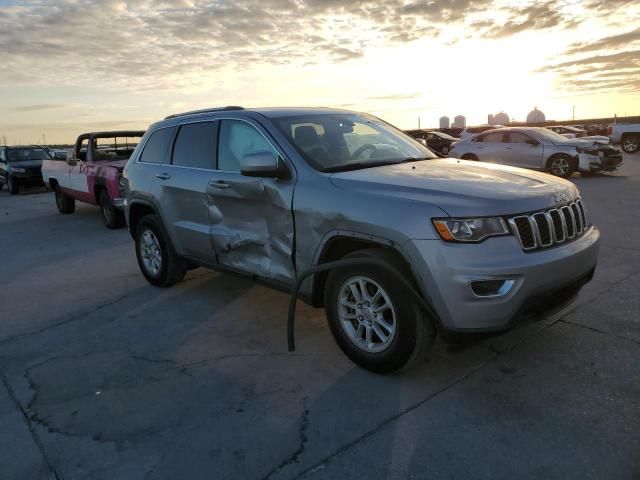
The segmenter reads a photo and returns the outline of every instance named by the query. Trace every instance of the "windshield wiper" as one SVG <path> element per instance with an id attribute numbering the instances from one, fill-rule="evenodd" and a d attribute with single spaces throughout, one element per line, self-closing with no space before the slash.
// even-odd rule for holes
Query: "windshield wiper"
<path id="1" fill-rule="evenodd" d="M 431 160 L 432 158 L 425 157 L 421 158 L 408 157 L 408 158 L 396 160 L 389 160 L 373 162 L 356 162 L 344 164 L 325 168 L 323 171 L 327 173 L 332 173 L 339 172 L 362 169 L 370 168 L 389 165 L 393 165 L 410 162 L 426 160 Z"/>

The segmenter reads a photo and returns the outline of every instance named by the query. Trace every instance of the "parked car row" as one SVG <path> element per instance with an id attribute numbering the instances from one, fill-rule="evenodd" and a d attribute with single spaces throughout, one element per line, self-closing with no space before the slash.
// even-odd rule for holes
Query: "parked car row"
<path id="1" fill-rule="evenodd" d="M 324 308 L 332 335 L 344 354 L 357 364 L 374 372 L 394 372 L 422 360 L 436 336 L 509 330 L 532 310 L 540 311 L 570 300 L 592 278 L 598 259 L 599 234 L 575 185 L 561 178 L 576 169 L 616 168 L 620 152 L 602 143 L 565 138 L 547 129 L 492 128 L 461 141 L 434 134 L 420 138 L 428 145 L 455 158 L 438 158 L 429 148 L 375 116 L 342 110 L 226 107 L 174 114 L 150 126 L 146 132 L 102 132 L 80 135 L 73 151 L 62 161 L 42 152 L 42 178 L 55 193 L 56 206 L 63 215 L 74 211 L 76 200 L 99 205 L 108 228 L 128 225 L 141 274 L 155 287 L 169 287 L 181 281 L 189 269 L 201 267 L 243 275 L 299 298 L 314 307 Z M 529 169 L 549 170 L 558 176 L 508 166 L 516 157 Z M 294 348 L 294 322 L 289 317 L 289 349 Z M 21 155 L 31 161 L 34 152 Z"/>

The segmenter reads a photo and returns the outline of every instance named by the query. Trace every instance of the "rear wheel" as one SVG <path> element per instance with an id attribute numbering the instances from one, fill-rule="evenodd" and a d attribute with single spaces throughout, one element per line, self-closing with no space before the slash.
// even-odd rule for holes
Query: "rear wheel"
<path id="1" fill-rule="evenodd" d="M 547 168 L 549 172 L 553 175 L 563 178 L 567 178 L 571 176 L 576 170 L 575 159 L 567 155 L 557 155 L 549 159 L 547 163 Z"/>
<path id="2" fill-rule="evenodd" d="M 107 228 L 114 229 L 123 227 L 125 223 L 124 213 L 114 207 L 109 198 L 109 196 L 106 190 L 102 190 L 99 195 L 99 199 L 103 220 Z"/>
<path id="3" fill-rule="evenodd" d="M 75 200 L 72 198 L 66 195 L 58 185 L 55 185 L 54 189 L 55 195 L 56 205 L 58 209 L 61 214 L 72 214 L 75 210 Z"/>
<path id="4" fill-rule="evenodd" d="M 477 156 L 473 154 L 464 154 L 461 158 L 465 160 L 476 161 L 478 161 L 479 160 Z"/>
<path id="5" fill-rule="evenodd" d="M 18 181 L 13 178 L 10 174 L 7 178 L 7 187 L 11 195 L 14 195 L 19 193 L 20 186 L 19 185 Z"/>
<path id="6" fill-rule="evenodd" d="M 427 317 L 415 300 L 385 267 L 375 263 L 345 269 L 337 269 L 329 272 L 325 292 L 325 303 L 327 319 L 334 338 L 344 353 L 355 363 L 366 369 L 379 373 L 390 373 L 410 366 L 422 359 L 435 336 L 434 321 Z M 405 275 L 410 275 L 396 257 L 381 249 L 372 249 L 352 253 L 343 258 L 368 257 L 386 263 L 389 267 Z"/>
<path id="7" fill-rule="evenodd" d="M 634 153 L 640 150 L 640 135 L 625 135 L 622 140 L 622 144 L 621 145 L 624 152 L 629 153 Z"/>
<path id="8" fill-rule="evenodd" d="M 135 238 L 137 260 L 141 271 L 149 283 L 158 287 L 169 287 L 179 282 L 184 278 L 186 271 L 186 264 L 175 252 L 168 236 L 157 215 L 147 215 L 141 219 L 136 229 Z"/>

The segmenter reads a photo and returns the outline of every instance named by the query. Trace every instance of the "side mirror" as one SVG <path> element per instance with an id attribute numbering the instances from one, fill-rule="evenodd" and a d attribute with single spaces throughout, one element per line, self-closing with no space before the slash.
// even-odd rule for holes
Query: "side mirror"
<path id="1" fill-rule="evenodd" d="M 280 157 L 276 154 L 270 151 L 260 151 L 258 152 L 250 153 L 243 156 L 240 161 L 241 167 L 241 174 L 247 176 L 254 177 L 285 179 L 291 179 L 291 174 L 288 168 Z"/>
<path id="2" fill-rule="evenodd" d="M 66 161 L 68 165 L 72 166 L 76 166 L 77 164 L 77 159 L 74 154 L 73 152 L 67 152 L 66 157 Z"/>

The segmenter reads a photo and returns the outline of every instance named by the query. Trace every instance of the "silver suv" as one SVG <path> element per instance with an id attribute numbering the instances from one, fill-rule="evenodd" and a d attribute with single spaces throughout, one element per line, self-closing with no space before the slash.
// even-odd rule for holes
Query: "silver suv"
<path id="1" fill-rule="evenodd" d="M 592 277 L 597 261 L 600 231 L 593 227 L 574 184 L 546 174 L 504 166 L 452 159 L 439 159 L 419 143 L 392 126 L 371 115 L 332 109 L 250 109 L 228 107 L 172 115 L 150 127 L 128 162 L 122 179 L 127 192 L 125 211 L 142 273 L 154 286 L 167 287 L 181 280 L 189 268 L 200 266 L 243 274 L 289 293 L 307 269 L 330 262 L 336 267 L 308 276 L 301 284 L 300 297 L 312 306 L 325 308 L 330 329 L 340 347 L 355 363 L 377 372 L 390 372 L 404 367 L 421 358 L 437 333 L 497 331 L 509 328 L 528 310 L 570 298 Z"/>

